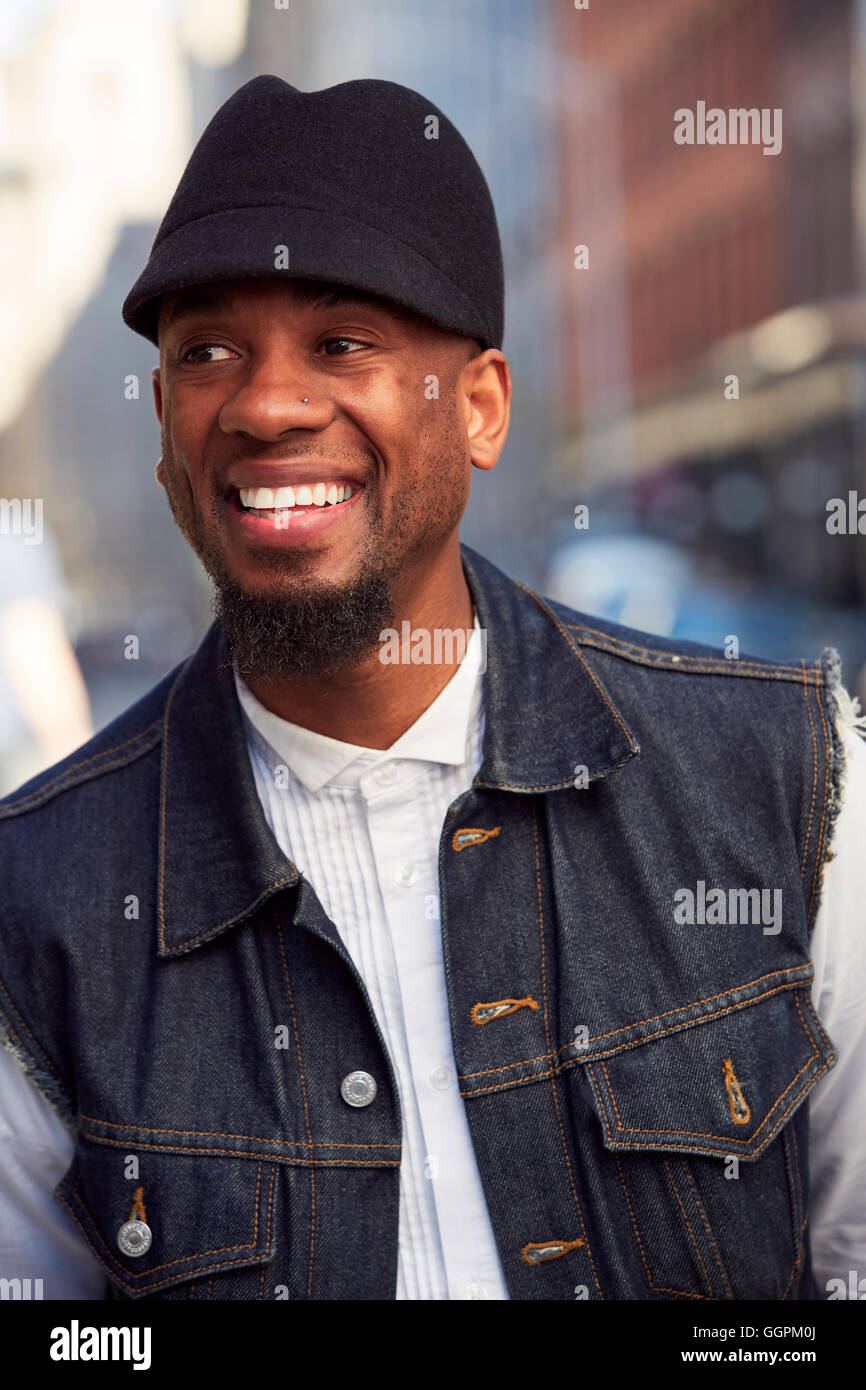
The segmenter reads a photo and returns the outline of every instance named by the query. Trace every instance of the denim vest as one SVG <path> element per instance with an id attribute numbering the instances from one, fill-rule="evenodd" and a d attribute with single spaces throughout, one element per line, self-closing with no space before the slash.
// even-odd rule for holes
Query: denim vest
<path id="1" fill-rule="evenodd" d="M 449 806 L 439 842 L 442 941 L 454 1052 L 469 1128 L 508 1288 L 512 1299 L 814 1299 L 809 1250 L 807 1094 L 836 1058 L 810 1002 L 810 936 L 839 793 L 842 747 L 837 725 L 838 661 L 830 651 L 814 664 L 782 666 L 630 631 L 543 599 L 464 546 L 463 568 L 487 641 L 485 758 L 471 788 Z M 275 843 L 258 801 L 221 628 L 214 623 L 191 658 L 86 745 L 0 803 L 0 1007 L 9 1044 L 77 1134 L 74 1161 L 56 1191 L 121 1299 L 394 1299 L 396 1286 L 401 1115 L 394 1069 L 362 979 L 311 886 Z M 117 1242 L 138 1192 L 153 1239 L 145 1255 L 124 1255 Z M 379 1088 L 371 1105 L 347 1105 L 340 1082 L 355 1069 L 371 1073 Z M 782 905 L 772 924 L 756 903 Z"/>

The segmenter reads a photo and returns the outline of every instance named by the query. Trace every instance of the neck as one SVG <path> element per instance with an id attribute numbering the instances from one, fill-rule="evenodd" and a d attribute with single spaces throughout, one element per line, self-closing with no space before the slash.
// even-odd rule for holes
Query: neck
<path id="1" fill-rule="evenodd" d="M 455 642 L 451 651 L 442 643 L 441 658 L 420 663 L 382 662 L 379 649 L 353 667 L 324 675 L 260 680 L 251 677 L 246 683 L 261 704 L 280 718 L 335 739 L 375 749 L 387 749 L 420 717 L 456 672 L 462 652 Z M 423 580 L 404 575 L 394 600 L 394 627 L 400 640 L 403 622 L 408 622 L 413 633 L 424 629 L 432 635 L 436 629 L 462 629 L 468 636 L 473 628 L 473 605 L 460 560 L 459 543 L 455 543 L 431 565 L 426 556 Z"/>

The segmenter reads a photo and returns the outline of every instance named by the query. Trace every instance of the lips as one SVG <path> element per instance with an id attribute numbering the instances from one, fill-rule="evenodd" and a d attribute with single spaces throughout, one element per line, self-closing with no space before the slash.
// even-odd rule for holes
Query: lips
<path id="1" fill-rule="evenodd" d="M 352 486 L 351 494 L 336 502 L 312 503 L 297 506 L 297 492 L 306 497 L 305 486 L 313 496 L 311 485 L 303 484 L 294 489 L 296 506 L 252 508 L 244 506 L 241 500 L 241 489 L 234 488 L 227 499 L 228 513 L 231 528 L 244 543 L 286 548 L 300 545 L 346 523 L 366 489 Z"/>

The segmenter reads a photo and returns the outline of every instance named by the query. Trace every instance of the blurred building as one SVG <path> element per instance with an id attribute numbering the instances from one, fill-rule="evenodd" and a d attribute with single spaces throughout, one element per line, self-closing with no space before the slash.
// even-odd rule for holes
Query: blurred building
<path id="1" fill-rule="evenodd" d="M 861 459 L 864 329 L 856 200 L 862 128 L 852 64 L 856 11 L 850 0 L 674 0 L 619 0 L 618 5 L 559 11 L 559 46 L 577 65 L 579 100 L 560 106 L 560 262 L 565 322 L 558 395 L 563 422 L 559 463 L 569 487 L 599 489 L 642 524 L 695 545 L 711 569 L 845 605 L 863 600 L 866 577 L 856 540 L 827 535 L 825 501 L 866 479 Z M 675 112 L 720 107 L 780 111 L 781 150 L 765 155 L 762 144 L 676 144 Z M 570 250 L 585 244 L 590 268 L 575 270 Z"/>
<path id="2" fill-rule="evenodd" d="M 271 71 L 307 91 L 359 77 L 387 78 L 423 91 L 460 127 L 486 174 L 499 216 L 506 270 L 506 351 L 515 381 L 511 433 L 494 473 L 476 473 L 462 536 L 516 577 L 543 588 L 556 579 L 566 600 L 644 625 L 717 642 L 737 622 L 755 651 L 813 656 L 815 645 L 837 641 L 849 672 L 866 662 L 866 553 L 859 537 L 827 536 L 825 502 L 859 484 L 864 493 L 866 193 L 866 0 L 593 0 L 585 11 L 564 0 L 233 0 L 24 0 L 0 11 L 0 295 L 7 331 L 0 343 L 0 497 L 40 497 L 57 550 L 64 616 L 87 682 L 96 726 L 103 724 L 191 650 L 209 619 L 209 586 L 152 477 L 160 443 L 150 384 L 157 349 L 125 328 L 119 314 L 196 139 L 221 103 L 248 78 Z M 753 147 L 677 146 L 673 112 L 698 104 L 783 110 L 783 151 L 770 157 Z M 573 506 L 591 502 L 593 539 L 612 538 L 591 551 L 572 526 Z M 125 660 L 125 637 L 139 637 L 140 660 Z M 578 245 L 588 247 L 589 269 L 573 268 Z M 724 382 L 737 376 L 738 399 L 725 398 Z"/>

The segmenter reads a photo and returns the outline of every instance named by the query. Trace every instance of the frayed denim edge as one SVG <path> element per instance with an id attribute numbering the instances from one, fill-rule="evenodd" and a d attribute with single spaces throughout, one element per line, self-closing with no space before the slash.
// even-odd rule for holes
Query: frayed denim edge
<path id="1" fill-rule="evenodd" d="M 847 769 L 846 730 L 853 729 L 866 737 L 866 716 L 861 711 L 859 701 L 848 692 L 842 682 L 842 666 L 838 650 L 829 646 L 823 650 L 820 657 L 820 666 L 824 673 L 828 699 L 829 727 L 829 744 L 828 793 L 826 810 L 827 822 L 823 860 L 820 871 L 814 906 L 813 924 L 821 902 L 824 869 L 833 857 L 833 842 L 838 816 L 844 800 Z"/>
<path id="2" fill-rule="evenodd" d="M 10 1034 L 5 1018 L 0 1013 L 0 1042 L 5 1050 L 22 1069 L 34 1087 L 51 1107 L 72 1134 L 77 1134 L 78 1123 L 68 1095 L 64 1089 L 50 1073 L 39 1065 L 28 1052 L 17 1043 Z"/>

